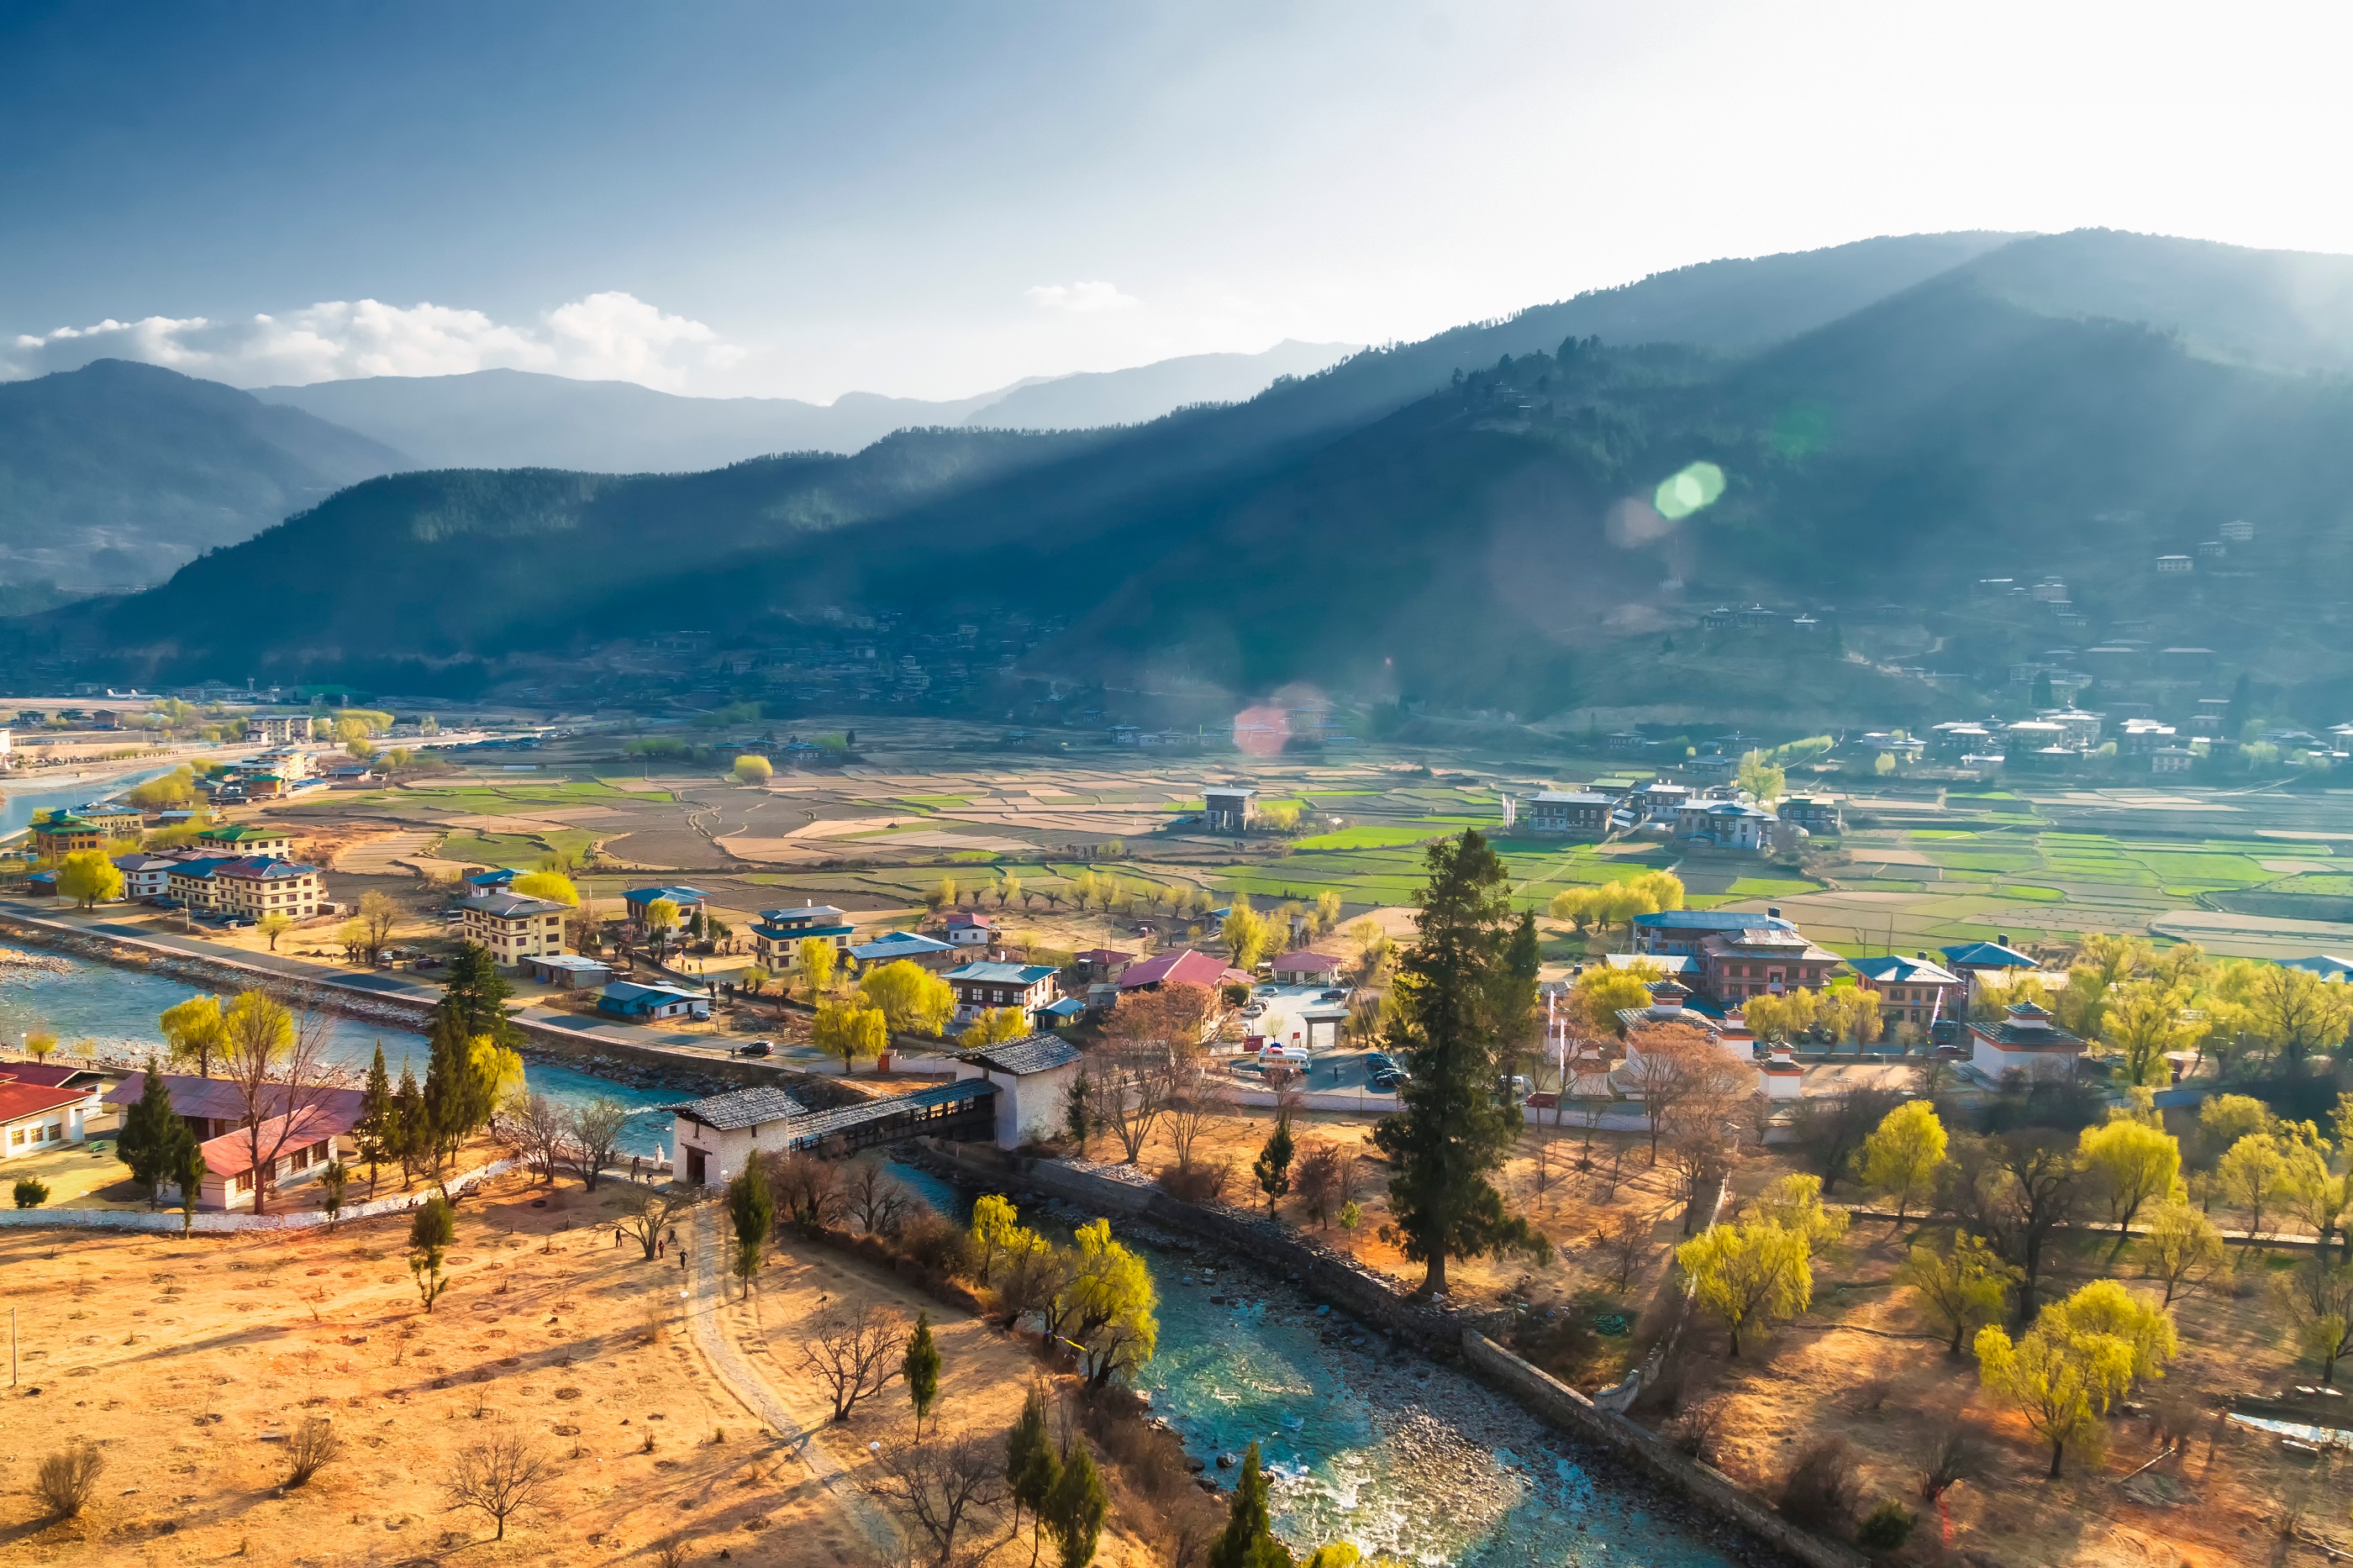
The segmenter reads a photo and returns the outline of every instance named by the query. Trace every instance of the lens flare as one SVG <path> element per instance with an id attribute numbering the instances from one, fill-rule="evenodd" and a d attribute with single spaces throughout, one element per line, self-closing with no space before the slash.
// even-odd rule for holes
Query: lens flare
<path id="1" fill-rule="evenodd" d="M 1233 720 L 1233 740 L 1237 749 L 1248 754 L 1269 756 L 1282 754 L 1290 736 L 1289 714 L 1283 707 L 1261 705 L 1243 710 Z"/>
<path id="2" fill-rule="evenodd" d="M 1659 485 L 1653 498 L 1653 505 L 1661 515 L 1669 520 L 1681 520 L 1715 502 L 1721 495 L 1726 483 L 1723 470 L 1716 465 L 1704 460 L 1691 464 Z"/>

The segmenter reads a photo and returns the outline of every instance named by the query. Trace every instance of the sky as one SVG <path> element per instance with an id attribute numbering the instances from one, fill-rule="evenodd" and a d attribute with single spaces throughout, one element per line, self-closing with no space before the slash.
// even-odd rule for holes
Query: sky
<path id="1" fill-rule="evenodd" d="M 965 395 L 1028 377 L 1276 343 L 1404 340 L 1690 263 L 1918 231 L 2110 226 L 2274 247 L 2353 252 L 2338 76 L 2353 12 L 2283 6 L 1383 3 L 860 5 L 364 4 L 0 4 L 0 376 L 33 375 L 112 353 L 244 385 L 518 366 L 710 395 Z"/>

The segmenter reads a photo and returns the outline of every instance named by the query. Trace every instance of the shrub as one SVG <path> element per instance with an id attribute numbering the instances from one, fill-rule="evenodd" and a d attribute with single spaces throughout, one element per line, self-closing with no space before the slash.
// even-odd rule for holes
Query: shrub
<path id="1" fill-rule="evenodd" d="M 1800 1453 L 1782 1487 L 1778 1504 L 1781 1513 L 1798 1522 L 1815 1528 L 1831 1528 L 1842 1524 L 1853 1510 L 1858 1484 L 1857 1463 L 1852 1447 L 1845 1438 L 1833 1436 L 1818 1440 Z"/>
<path id="2" fill-rule="evenodd" d="M 42 1506 L 45 1518 L 53 1521 L 69 1520 L 79 1515 L 93 1496 L 98 1478 L 104 1466 L 103 1457 L 94 1444 L 84 1442 L 45 1458 L 38 1468 L 34 1490 Z"/>
<path id="3" fill-rule="evenodd" d="M 896 1249 L 923 1268 L 951 1278 L 969 1278 L 977 1272 L 977 1261 L 970 1237 L 964 1230 L 933 1210 L 923 1209 L 913 1212 L 904 1218 L 895 1240 Z"/>
<path id="4" fill-rule="evenodd" d="M 342 1445 L 330 1422 L 322 1418 L 307 1420 L 290 1437 L 288 1451 L 290 1473 L 285 1484 L 290 1489 L 303 1486 L 322 1468 L 342 1457 Z"/>
<path id="5" fill-rule="evenodd" d="M 16 1181 L 13 1191 L 16 1206 L 20 1209 L 28 1209 L 39 1206 L 49 1197 L 50 1190 L 47 1184 L 35 1178 L 24 1177 Z"/>
<path id="6" fill-rule="evenodd" d="M 1894 1499 L 1882 1501 L 1862 1522 L 1856 1533 L 1857 1542 L 1867 1550 L 1876 1552 L 1893 1552 L 1902 1547 L 1909 1538 L 1916 1518 Z"/>
<path id="7" fill-rule="evenodd" d="M 1203 1204 L 1220 1201 L 1231 1178 L 1232 1162 L 1229 1158 L 1212 1161 L 1198 1161 L 1189 1165 L 1163 1166 L 1156 1178 L 1161 1187 L 1172 1196 L 1187 1203 Z"/>

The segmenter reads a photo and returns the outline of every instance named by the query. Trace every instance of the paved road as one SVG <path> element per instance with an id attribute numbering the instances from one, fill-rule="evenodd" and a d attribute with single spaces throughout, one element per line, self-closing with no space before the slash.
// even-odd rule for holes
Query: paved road
<path id="1" fill-rule="evenodd" d="M 829 1421 L 821 1405 L 799 1410 L 766 1380 L 735 1343 L 723 1315 L 726 1286 L 718 1266 L 722 1252 L 715 1204 L 704 1204 L 696 1210 L 691 1294 L 686 1304 L 689 1325 L 696 1344 L 720 1380 L 756 1419 L 796 1448 L 814 1480 L 851 1520 L 885 1562 L 899 1562 L 904 1549 L 895 1525 L 849 1476 L 825 1446 L 820 1433 Z"/>

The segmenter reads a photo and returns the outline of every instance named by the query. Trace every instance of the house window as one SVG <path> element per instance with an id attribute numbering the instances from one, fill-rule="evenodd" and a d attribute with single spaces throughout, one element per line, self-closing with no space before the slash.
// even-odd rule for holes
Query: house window
<path id="1" fill-rule="evenodd" d="M 253 1174 L 249 1172 L 237 1173 L 233 1179 L 232 1191 L 236 1193 L 248 1193 L 253 1190 Z"/>

